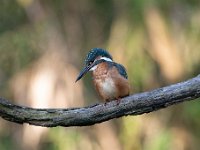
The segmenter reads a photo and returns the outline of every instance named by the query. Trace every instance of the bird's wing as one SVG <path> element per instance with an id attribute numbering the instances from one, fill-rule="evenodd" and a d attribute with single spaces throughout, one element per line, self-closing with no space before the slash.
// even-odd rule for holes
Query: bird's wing
<path id="1" fill-rule="evenodd" d="M 125 78 L 128 79 L 128 77 L 125 67 L 123 65 L 116 63 L 114 63 L 114 65 L 117 69 L 120 74 L 121 75 Z"/>

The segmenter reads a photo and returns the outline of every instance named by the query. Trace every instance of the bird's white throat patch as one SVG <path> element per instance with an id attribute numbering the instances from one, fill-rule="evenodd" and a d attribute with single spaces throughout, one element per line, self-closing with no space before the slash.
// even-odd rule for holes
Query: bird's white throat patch
<path id="1" fill-rule="evenodd" d="M 104 60 L 112 62 L 112 59 L 106 57 L 102 57 L 98 60 Z M 96 66 L 92 67 L 89 71 L 93 71 L 97 68 L 97 64 Z"/>
<path id="2" fill-rule="evenodd" d="M 89 71 L 93 71 L 97 68 L 97 64 L 96 66 L 92 67 Z"/>

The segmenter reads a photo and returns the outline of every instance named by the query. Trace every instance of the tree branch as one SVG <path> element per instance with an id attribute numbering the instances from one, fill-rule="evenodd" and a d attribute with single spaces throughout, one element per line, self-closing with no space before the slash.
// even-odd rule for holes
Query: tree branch
<path id="1" fill-rule="evenodd" d="M 32 125 L 43 126 L 48 127 L 63 126 L 67 127 L 72 126 L 83 126 L 94 125 L 92 124 L 103 122 L 111 119 L 129 115 L 137 115 L 147 113 L 179 103 L 186 101 L 193 100 L 200 97 L 200 75 L 196 77 L 186 81 L 165 87 L 153 90 L 153 91 L 136 94 L 130 96 L 122 99 L 119 105 L 114 101 L 110 102 L 105 105 L 103 104 L 98 104 L 91 106 L 80 108 L 58 109 L 37 109 L 21 106 L 19 106 L 12 104 L 7 100 L 3 98 L 0 98 L 0 116 L 5 119 L 12 122 L 21 123 L 28 123 Z"/>

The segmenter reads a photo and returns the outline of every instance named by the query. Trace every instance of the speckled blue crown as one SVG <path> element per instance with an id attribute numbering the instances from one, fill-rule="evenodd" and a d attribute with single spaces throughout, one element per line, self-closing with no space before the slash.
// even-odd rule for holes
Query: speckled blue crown
<path id="1" fill-rule="evenodd" d="M 95 59 L 100 56 L 110 58 L 112 61 L 112 57 L 106 50 L 99 48 L 94 48 L 90 50 L 85 60 L 85 64 L 87 65 L 91 62 L 94 62 Z"/>

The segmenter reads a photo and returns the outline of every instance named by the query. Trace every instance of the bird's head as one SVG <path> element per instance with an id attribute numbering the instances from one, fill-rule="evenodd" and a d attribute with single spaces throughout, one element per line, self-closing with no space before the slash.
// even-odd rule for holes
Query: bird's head
<path id="1" fill-rule="evenodd" d="M 80 73 L 76 80 L 76 82 L 82 78 L 88 71 L 94 71 L 97 67 L 98 64 L 104 62 L 108 61 L 112 61 L 113 60 L 111 55 L 105 50 L 100 48 L 94 48 L 90 50 L 86 57 L 85 61 L 85 65 L 81 72 Z"/>

